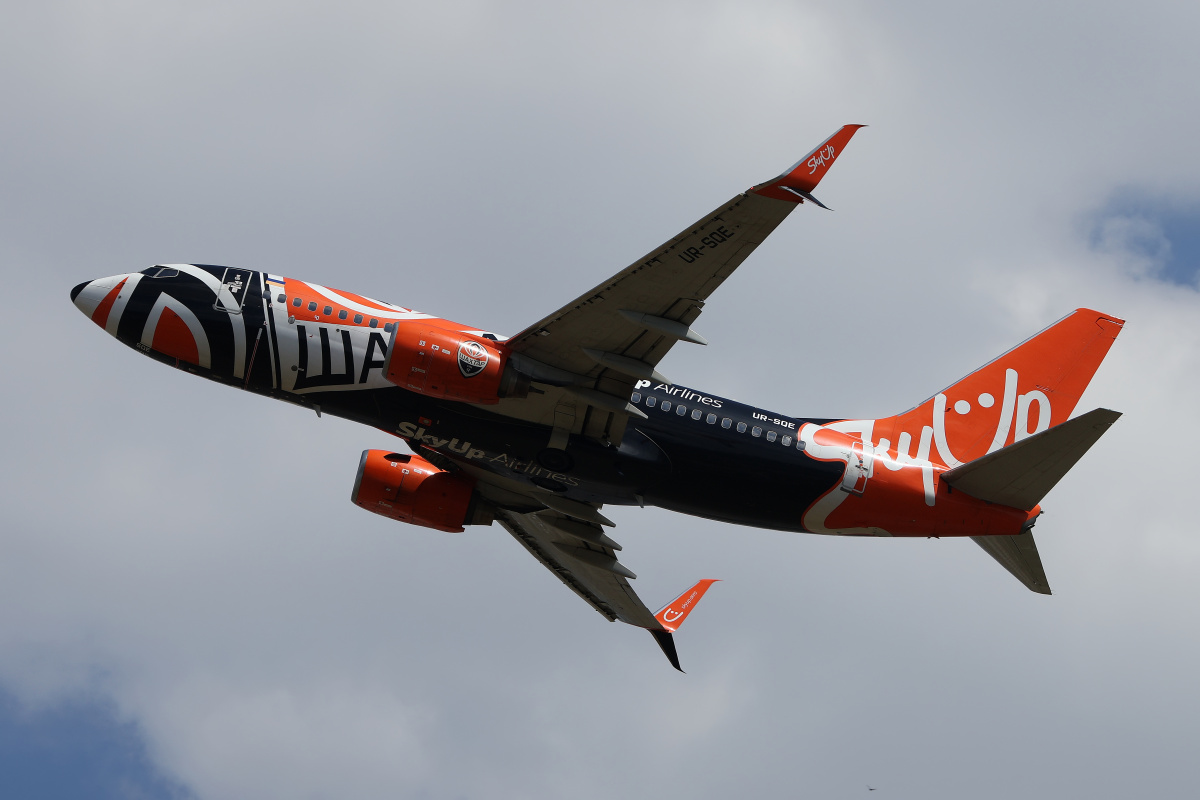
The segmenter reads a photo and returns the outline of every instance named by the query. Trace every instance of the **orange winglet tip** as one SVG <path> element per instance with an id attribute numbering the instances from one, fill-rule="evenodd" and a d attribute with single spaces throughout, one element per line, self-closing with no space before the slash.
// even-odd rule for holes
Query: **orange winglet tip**
<path id="1" fill-rule="evenodd" d="M 654 615 L 665 631 L 670 632 L 676 631 L 695 607 L 699 600 L 718 579 L 703 579 L 676 598 Z"/>
<path id="2" fill-rule="evenodd" d="M 867 126 L 858 124 L 845 125 L 785 172 L 771 181 L 753 187 L 749 190 L 762 196 L 798 203 L 808 200 L 823 208 L 827 208 L 811 194 L 840 155 L 848 142 L 859 129 Z"/>

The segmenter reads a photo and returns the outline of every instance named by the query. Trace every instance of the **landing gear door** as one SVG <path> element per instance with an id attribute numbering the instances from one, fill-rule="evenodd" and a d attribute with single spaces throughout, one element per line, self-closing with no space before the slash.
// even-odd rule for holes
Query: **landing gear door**
<path id="1" fill-rule="evenodd" d="M 241 314 L 246 294 L 250 291 L 253 274 L 251 270 L 232 268 L 226 268 L 221 283 L 213 308 L 232 314 Z"/>

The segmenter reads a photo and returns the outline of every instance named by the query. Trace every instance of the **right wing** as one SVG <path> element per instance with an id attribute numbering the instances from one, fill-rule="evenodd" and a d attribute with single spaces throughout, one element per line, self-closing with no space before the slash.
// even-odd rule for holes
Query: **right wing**
<path id="1" fill-rule="evenodd" d="M 672 635 L 714 581 L 708 578 L 699 582 L 656 613 L 648 609 L 628 582 L 637 576 L 617 560 L 616 554 L 622 546 L 607 536 L 604 529 L 615 525 L 602 515 L 598 505 L 568 499 L 549 492 L 535 492 L 487 471 L 421 446 L 421 455 L 441 468 L 464 473 L 476 480 L 476 489 L 494 508 L 495 519 L 541 563 L 586 602 L 610 621 L 619 621 L 649 630 L 673 666 L 681 671 Z"/>
<path id="2" fill-rule="evenodd" d="M 530 513 L 520 513 L 501 509 L 496 511 L 496 520 L 504 527 L 537 559 L 578 595 L 608 619 L 650 629 L 662 629 L 661 625 L 627 581 L 637 576 L 617 560 L 615 552 L 621 549 L 620 545 L 606 536 L 599 524 L 578 520 L 551 509 Z"/>
<path id="3" fill-rule="evenodd" d="M 649 630 L 673 666 L 682 672 L 672 636 L 714 581 L 710 579 L 701 580 L 655 614 L 651 613 L 627 581 L 637 577 L 616 560 L 615 553 L 621 546 L 608 538 L 596 522 L 585 522 L 554 509 L 529 513 L 521 513 L 499 509 L 495 517 L 530 553 L 589 604 L 611 621 L 620 621 Z"/>

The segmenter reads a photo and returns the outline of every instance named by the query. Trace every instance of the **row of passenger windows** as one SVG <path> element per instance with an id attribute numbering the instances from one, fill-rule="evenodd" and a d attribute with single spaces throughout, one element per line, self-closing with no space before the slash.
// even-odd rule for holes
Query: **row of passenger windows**
<path id="1" fill-rule="evenodd" d="M 663 400 L 659 405 L 657 397 L 650 395 L 645 397 L 645 406 L 653 409 L 656 405 L 664 412 L 670 412 L 673 406 L 677 416 L 687 416 L 689 412 L 687 406 L 680 404 L 674 404 L 669 400 Z M 781 438 L 776 431 L 770 430 L 765 433 L 766 442 L 774 442 L 778 439 L 783 446 L 790 447 L 794 441 L 797 449 L 804 450 L 803 442 L 789 434 L 784 434 Z M 699 421 L 702 417 L 707 424 L 716 424 L 719 416 L 711 412 L 706 413 L 703 408 L 693 408 L 690 413 L 691 419 Z M 744 422 L 736 422 L 736 429 L 737 433 L 745 433 L 748 428 L 752 437 L 761 437 L 765 434 L 763 428 L 759 426 L 750 427 Z M 729 429 L 734 426 L 733 420 L 727 417 L 720 417 L 720 428 Z M 631 402 L 637 404 L 642 402 L 644 396 L 639 392 L 634 392 L 631 397 Z"/>
<path id="2" fill-rule="evenodd" d="M 320 310 L 323 315 L 330 316 L 334 313 L 331 305 L 326 305 Z M 294 308 L 299 308 L 304 304 L 302 298 L 294 297 L 291 304 Z M 363 323 L 364 315 L 356 313 L 353 318 L 353 324 L 358 325 Z M 318 309 L 318 304 L 314 301 L 310 301 L 307 305 L 308 311 L 315 313 Z M 337 316 L 338 320 L 345 321 L 348 317 L 348 311 L 343 309 L 338 312 Z M 283 294 L 279 294 L 275 300 L 281 304 L 286 304 L 288 298 Z M 370 328 L 376 328 L 380 324 L 377 318 L 371 318 L 368 324 Z M 392 331 L 394 323 L 389 322 L 384 325 L 384 329 L 387 333 Z"/>

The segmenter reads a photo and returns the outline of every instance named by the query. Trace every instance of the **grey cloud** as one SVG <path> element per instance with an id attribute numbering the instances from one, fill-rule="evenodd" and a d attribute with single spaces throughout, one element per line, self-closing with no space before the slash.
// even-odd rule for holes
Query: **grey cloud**
<path id="1" fill-rule="evenodd" d="M 1080 222 L 1120 186 L 1197 197 L 1195 11 L 1164 3 L 1123 8 L 1065 3 L 1008 5 L 992 11 L 945 5 L 660 4 L 570 8 L 555 4 L 303 5 L 59 4 L 6 9 L 1 35 L 0 250 L 9 298 L 3 331 L 4 532 L 0 537 L 0 681 L 23 699 L 50 704 L 83 688 L 102 694 L 141 726 L 156 764 L 201 796 L 522 797 L 857 795 L 868 782 L 895 797 L 1113 797 L 1184 790 L 1196 709 L 1195 538 L 1186 453 L 1196 449 L 1197 293 L 1130 277 L 1141 251 L 1119 243 L 1099 253 Z M 904 410 L 1077 306 L 1099 307 L 1130 322 L 1079 408 L 1111 406 L 1127 414 L 1049 498 L 1038 531 L 1055 598 L 1033 597 L 968 542 L 835 540 L 743 529 L 647 509 L 613 510 L 640 592 L 651 605 L 703 576 L 724 577 L 677 639 L 688 676 L 673 673 L 645 634 L 603 622 L 496 527 L 451 536 L 387 523 L 346 502 L 358 451 L 390 441 L 385 435 L 201 382 L 120 349 L 69 306 L 66 293 L 78 280 L 170 261 L 226 262 L 315 280 L 511 333 L 636 258 L 739 190 L 775 174 L 844 122 L 869 122 L 821 188 L 833 214 L 802 207 L 711 301 L 699 326 L 712 345 L 673 353 L 664 370 L 678 381 L 795 414 L 873 416 Z"/>

